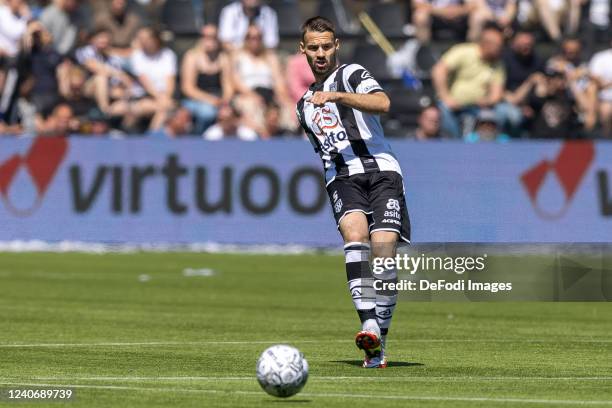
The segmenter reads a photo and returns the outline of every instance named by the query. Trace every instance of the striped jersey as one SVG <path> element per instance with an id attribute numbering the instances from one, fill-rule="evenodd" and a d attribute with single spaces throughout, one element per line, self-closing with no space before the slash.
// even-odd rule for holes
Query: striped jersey
<path id="1" fill-rule="evenodd" d="M 384 137 L 382 126 L 378 115 L 360 111 L 338 103 L 327 102 L 324 106 L 315 106 L 306 100 L 316 91 L 342 92 L 366 94 L 382 91 L 381 87 L 368 71 L 359 64 L 345 64 L 340 66 L 321 83 L 314 83 L 297 104 L 297 116 L 315 150 L 321 157 L 325 171 L 326 186 L 338 176 L 349 176 L 354 174 L 371 173 L 382 171 L 394 171 L 401 174 L 400 166 L 392 152 L 389 144 Z"/>

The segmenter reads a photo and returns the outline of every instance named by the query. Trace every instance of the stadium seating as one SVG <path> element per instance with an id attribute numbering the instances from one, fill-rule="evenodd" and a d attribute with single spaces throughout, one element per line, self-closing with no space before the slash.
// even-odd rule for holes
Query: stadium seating
<path id="1" fill-rule="evenodd" d="M 368 12 L 373 21 L 378 25 L 385 36 L 392 38 L 405 38 L 404 27 L 407 23 L 406 17 L 408 16 L 407 8 L 405 2 L 397 2 L 395 3 L 372 4 L 369 9 Z"/>
<path id="2" fill-rule="evenodd" d="M 176 35 L 193 35 L 197 34 L 204 20 L 204 10 L 199 10 L 194 6 L 198 3 L 191 0 L 174 0 L 165 2 L 164 4 L 161 16 L 162 16 L 162 23 L 166 29 L 171 31 Z"/>

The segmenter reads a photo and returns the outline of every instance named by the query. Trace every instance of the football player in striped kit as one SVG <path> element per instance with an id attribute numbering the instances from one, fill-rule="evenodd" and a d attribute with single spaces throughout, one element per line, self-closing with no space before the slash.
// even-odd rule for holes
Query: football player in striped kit
<path id="1" fill-rule="evenodd" d="M 384 136 L 379 115 L 389 111 L 390 101 L 379 84 L 365 68 L 357 64 L 338 65 L 336 55 L 340 45 L 331 22 L 323 17 L 314 17 L 303 23 L 300 50 L 306 57 L 316 80 L 297 104 L 297 116 L 312 145 L 323 161 L 327 189 L 338 228 L 344 240 L 345 258 L 348 287 L 361 322 L 361 328 L 355 339 L 357 346 L 365 352 L 364 368 L 384 368 L 387 364 L 385 353 L 386 338 L 397 300 L 397 291 L 375 290 L 374 279 L 384 283 L 397 282 L 397 270 L 390 268 L 379 274 L 373 274 L 370 265 L 370 257 L 395 257 L 397 242 L 410 240 L 410 224 L 404 196 L 404 189 L 400 166 Z"/>

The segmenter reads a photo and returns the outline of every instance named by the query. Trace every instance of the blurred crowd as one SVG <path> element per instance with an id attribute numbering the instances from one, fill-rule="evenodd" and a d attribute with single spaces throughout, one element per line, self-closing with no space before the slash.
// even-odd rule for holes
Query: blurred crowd
<path id="1" fill-rule="evenodd" d="M 153 137 L 176 137 L 186 135 L 199 135 L 211 140 L 232 137 L 249 140 L 298 135 L 292 95 L 276 51 L 279 39 L 275 11 L 256 0 L 247 0 L 231 3 L 221 11 L 220 25 L 202 24 L 200 37 L 179 61 L 175 51 L 165 45 L 163 33 L 150 24 L 163 2 L 148 5 L 136 13 L 125 0 L 93 1 L 87 3 L 76 0 L 54 0 L 43 6 L 30 4 L 24 0 L 2 0 L 0 4 L 0 88 L 2 92 L 0 132 L 7 134 L 54 135 L 79 134 L 119 136 L 133 134 L 143 134 Z M 309 67 L 299 61 L 290 65 L 289 70 L 300 70 L 302 76 Z M 308 75 L 305 82 L 314 80 Z"/>
<path id="2" fill-rule="evenodd" d="M 253 140 L 281 137 L 303 137 L 295 117 L 295 104 L 314 79 L 303 55 L 279 52 L 279 23 L 276 10 L 260 0 L 238 0 L 226 3 L 214 24 L 203 19 L 190 49 L 180 55 L 167 44 L 172 32 L 159 29 L 159 17 L 173 0 L 56 0 L 46 1 L 0 0 L 0 135 L 28 135 L 47 136 L 71 134 L 118 137 L 141 135 L 154 138 L 174 138 L 190 135 L 212 140 L 230 138 Z M 415 129 L 406 129 L 405 136 L 417 139 L 454 138 L 471 142 L 493 140 L 504 142 L 516 138 L 581 138 L 612 137 L 612 50 L 610 40 L 610 0 L 414 0 L 401 2 L 407 10 L 405 33 L 424 50 L 450 32 L 449 48 L 439 56 L 431 52 L 433 63 L 422 79 L 431 83 L 431 103 L 423 104 Z M 554 49 L 553 56 L 541 56 L 535 43 L 544 41 Z M 584 31 L 608 48 L 599 51 L 585 41 Z M 202 8 L 206 0 L 193 0 Z M 352 3 L 329 0 L 335 4 Z"/>

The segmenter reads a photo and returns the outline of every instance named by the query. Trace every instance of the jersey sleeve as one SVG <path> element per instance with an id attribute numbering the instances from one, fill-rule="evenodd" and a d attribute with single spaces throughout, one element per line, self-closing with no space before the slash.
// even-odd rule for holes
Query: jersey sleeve
<path id="1" fill-rule="evenodd" d="M 368 94 L 376 92 L 380 92 L 384 90 L 380 85 L 374 78 L 369 71 L 362 66 L 357 64 L 354 64 L 355 69 L 350 71 L 353 71 L 348 74 L 348 83 L 354 92 L 360 94 Z"/>

